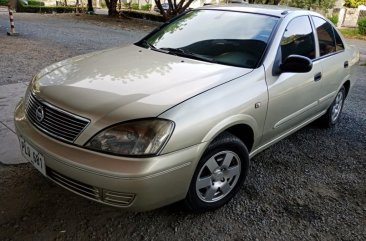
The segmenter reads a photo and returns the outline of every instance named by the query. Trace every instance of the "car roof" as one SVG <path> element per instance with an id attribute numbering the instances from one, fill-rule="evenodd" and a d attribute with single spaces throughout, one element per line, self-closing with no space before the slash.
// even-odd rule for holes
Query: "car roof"
<path id="1" fill-rule="evenodd" d="M 310 13 L 310 11 L 307 11 L 302 9 L 296 8 L 280 5 L 270 5 L 258 4 L 238 3 L 240 4 L 236 4 L 214 5 L 207 5 L 203 7 L 199 8 L 200 9 L 222 10 L 231 11 L 248 12 L 268 15 L 280 17 L 284 17 L 290 13 L 293 12 L 298 11 Z"/>

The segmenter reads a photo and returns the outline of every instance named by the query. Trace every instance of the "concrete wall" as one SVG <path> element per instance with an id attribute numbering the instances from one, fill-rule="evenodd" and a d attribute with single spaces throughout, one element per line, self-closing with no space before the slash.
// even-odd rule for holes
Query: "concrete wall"
<path id="1" fill-rule="evenodd" d="M 361 17 L 366 17 L 366 6 L 362 5 L 357 8 L 341 8 L 338 16 L 339 16 L 338 28 L 339 27 L 357 27 L 357 23 L 358 19 L 363 18 Z"/>

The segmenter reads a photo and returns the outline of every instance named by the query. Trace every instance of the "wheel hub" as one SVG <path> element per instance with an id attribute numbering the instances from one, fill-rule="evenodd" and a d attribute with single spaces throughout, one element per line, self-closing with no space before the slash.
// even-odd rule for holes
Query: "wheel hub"
<path id="1" fill-rule="evenodd" d="M 222 182 L 224 179 L 224 175 L 223 171 L 224 170 L 218 169 L 216 170 L 215 170 L 212 176 L 214 182 Z"/>

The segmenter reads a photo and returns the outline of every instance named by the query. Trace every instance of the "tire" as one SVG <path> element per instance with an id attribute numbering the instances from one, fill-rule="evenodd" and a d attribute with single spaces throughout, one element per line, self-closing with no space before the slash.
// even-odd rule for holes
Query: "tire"
<path id="1" fill-rule="evenodd" d="M 329 107 L 327 111 L 319 120 L 320 123 L 322 127 L 326 128 L 330 128 L 332 127 L 339 122 L 343 108 L 344 100 L 345 100 L 346 92 L 344 86 L 342 86 L 342 87 L 336 96 L 330 107 Z"/>
<path id="2" fill-rule="evenodd" d="M 200 160 L 195 171 L 187 194 L 185 199 L 185 203 L 189 209 L 196 211 L 206 211 L 218 208 L 225 204 L 236 194 L 243 183 L 247 175 L 249 167 L 249 156 L 247 148 L 240 139 L 233 135 L 225 132 L 221 134 L 210 144 Z"/>

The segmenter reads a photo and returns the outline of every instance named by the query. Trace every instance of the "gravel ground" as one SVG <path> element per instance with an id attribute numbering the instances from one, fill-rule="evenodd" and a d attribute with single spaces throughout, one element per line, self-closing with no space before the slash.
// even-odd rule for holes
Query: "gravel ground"
<path id="1" fill-rule="evenodd" d="M 359 66 L 353 76 L 359 80 L 347 99 L 341 121 L 336 127 L 328 130 L 320 129 L 315 123 L 308 126 L 256 156 L 252 159 L 250 173 L 246 182 L 237 195 L 229 204 L 218 210 L 199 214 L 188 212 L 180 202 L 154 211 L 142 213 L 133 213 L 95 203 L 75 195 L 49 182 L 28 164 L 13 166 L 0 166 L 0 240 L 199 240 L 366 240 L 366 95 L 366 67 Z M 144 33 L 133 30 L 127 31 L 112 20 L 94 25 L 97 21 L 86 17 L 21 14 L 17 14 L 16 20 L 22 35 L 16 38 L 0 37 L 1 50 L 0 55 L 0 83 L 26 81 L 40 69 L 50 63 L 70 56 L 103 48 L 129 43 L 139 38 Z M 135 29 L 146 25 L 142 22 L 138 22 Z M 6 18 L 0 12 L 0 24 Z M 4 27 L 0 27 L 0 33 L 5 31 Z M 3 48 L 3 43 L 12 45 Z"/>

